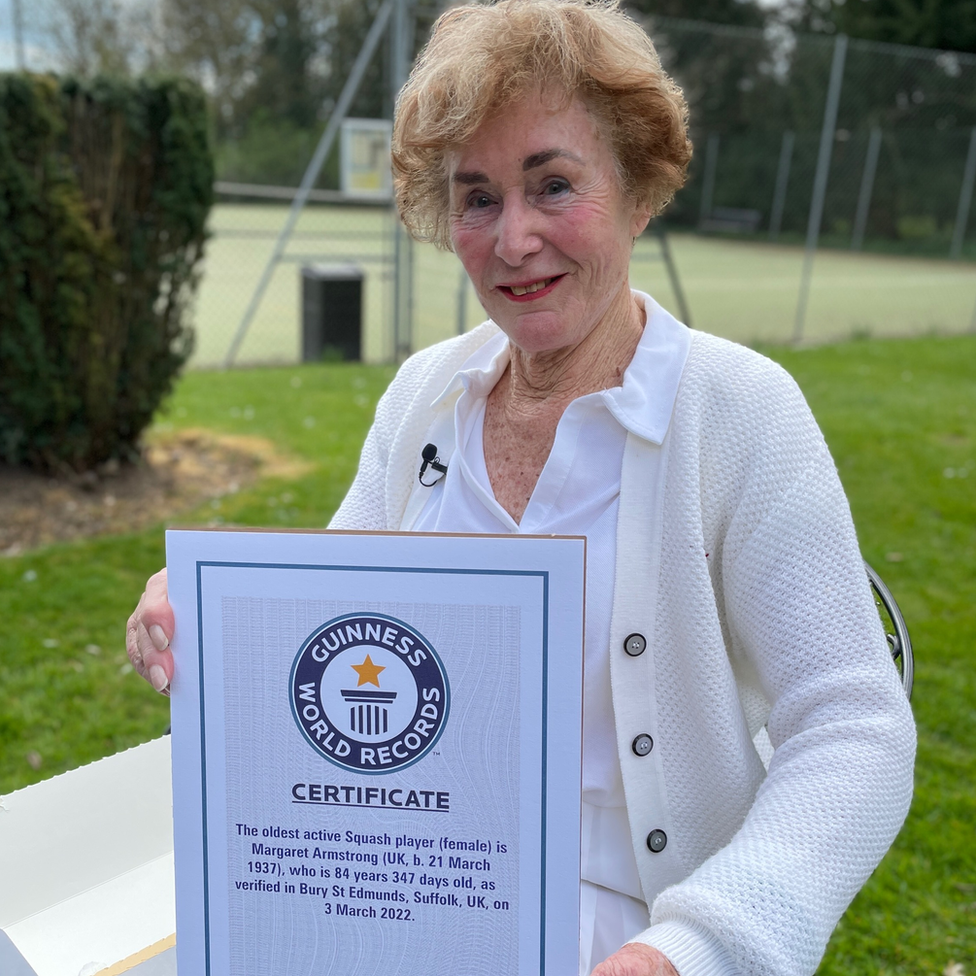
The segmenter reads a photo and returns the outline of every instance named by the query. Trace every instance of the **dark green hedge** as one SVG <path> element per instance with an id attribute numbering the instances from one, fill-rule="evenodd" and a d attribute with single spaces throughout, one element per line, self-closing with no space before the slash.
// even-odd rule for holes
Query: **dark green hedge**
<path id="1" fill-rule="evenodd" d="M 127 460 L 137 456 L 139 438 L 192 350 L 192 334 L 185 320 L 205 242 L 205 223 L 212 200 L 213 164 L 208 144 L 205 100 L 198 87 L 180 79 L 81 81 L 29 74 L 0 74 L 0 462 L 48 471 L 87 470 L 112 458 Z"/>

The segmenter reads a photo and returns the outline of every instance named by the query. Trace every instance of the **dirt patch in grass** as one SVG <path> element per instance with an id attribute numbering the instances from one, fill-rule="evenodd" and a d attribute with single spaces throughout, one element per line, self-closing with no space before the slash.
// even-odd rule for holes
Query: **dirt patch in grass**
<path id="1" fill-rule="evenodd" d="M 135 531 L 188 512 L 204 502 L 233 494 L 265 475 L 289 478 L 301 475 L 310 466 L 281 456 L 270 441 L 258 437 L 220 436 L 202 430 L 187 430 L 152 436 L 138 465 L 106 465 L 97 473 L 54 479 L 0 465 L 0 554 L 13 555 L 45 544 L 91 536 Z"/>

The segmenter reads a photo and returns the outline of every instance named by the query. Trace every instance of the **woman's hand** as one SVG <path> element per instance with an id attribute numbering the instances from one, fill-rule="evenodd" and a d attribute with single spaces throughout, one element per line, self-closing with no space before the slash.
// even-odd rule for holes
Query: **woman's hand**
<path id="1" fill-rule="evenodd" d="M 591 976 L 680 976 L 666 957 L 657 949 L 638 943 L 628 943 L 604 961 L 593 970 Z"/>
<path id="2" fill-rule="evenodd" d="M 136 671 L 159 692 L 168 695 L 174 669 L 172 653 L 169 647 L 175 628 L 175 618 L 167 597 L 167 576 L 165 568 L 150 578 L 135 610 L 129 619 L 126 631 L 126 648 L 129 659 Z"/>

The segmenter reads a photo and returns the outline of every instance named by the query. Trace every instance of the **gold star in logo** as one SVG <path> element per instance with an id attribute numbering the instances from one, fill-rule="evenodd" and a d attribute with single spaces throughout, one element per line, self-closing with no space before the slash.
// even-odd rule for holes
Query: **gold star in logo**
<path id="1" fill-rule="evenodd" d="M 363 663 L 359 665 L 350 666 L 356 671 L 359 676 L 357 687 L 367 684 L 373 684 L 380 688 L 378 677 L 380 672 L 384 671 L 386 666 L 381 666 L 375 665 L 372 661 L 368 653 Z"/>

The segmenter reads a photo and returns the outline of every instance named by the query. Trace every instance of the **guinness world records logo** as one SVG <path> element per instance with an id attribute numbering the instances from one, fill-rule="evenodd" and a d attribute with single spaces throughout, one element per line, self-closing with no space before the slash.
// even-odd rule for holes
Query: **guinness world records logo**
<path id="1" fill-rule="evenodd" d="M 293 716 L 302 734 L 314 750 L 338 767 L 360 773 L 383 774 L 406 768 L 425 756 L 441 736 L 449 710 L 449 685 L 443 664 L 430 643 L 414 628 L 395 618 L 380 614 L 351 614 L 338 617 L 317 628 L 301 646 L 291 669 L 289 691 Z"/>

